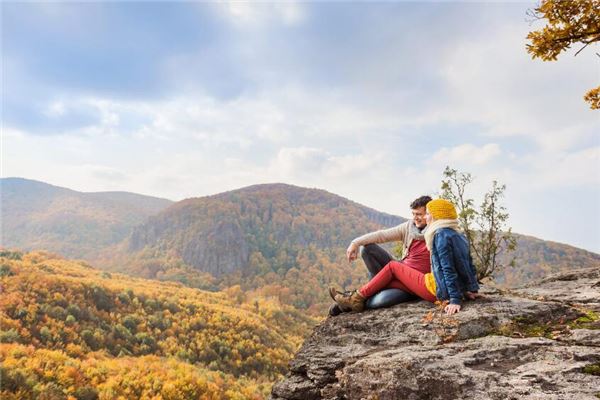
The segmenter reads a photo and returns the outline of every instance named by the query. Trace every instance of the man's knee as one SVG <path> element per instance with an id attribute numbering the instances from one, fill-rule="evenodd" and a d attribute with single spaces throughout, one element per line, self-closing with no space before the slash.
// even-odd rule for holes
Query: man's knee
<path id="1" fill-rule="evenodd" d="M 378 244 L 366 244 L 368 245 L 360 246 L 359 251 L 360 256 L 364 259 L 367 255 L 371 254 L 371 250 L 379 246 L 376 245 Z"/>

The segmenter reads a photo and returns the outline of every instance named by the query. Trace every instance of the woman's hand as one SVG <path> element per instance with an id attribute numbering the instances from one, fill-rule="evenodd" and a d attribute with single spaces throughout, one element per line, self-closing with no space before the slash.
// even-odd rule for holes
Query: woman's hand
<path id="1" fill-rule="evenodd" d="M 460 311 L 461 307 L 461 305 L 455 304 L 449 304 L 445 307 L 444 311 L 445 309 L 446 314 L 451 315 Z"/>

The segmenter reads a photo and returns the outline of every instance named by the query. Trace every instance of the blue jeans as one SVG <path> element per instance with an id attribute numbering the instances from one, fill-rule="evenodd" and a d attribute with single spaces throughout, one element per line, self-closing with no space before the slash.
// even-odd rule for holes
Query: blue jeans
<path id="1" fill-rule="evenodd" d="M 395 259 L 384 249 L 375 243 L 360 247 L 360 254 L 368 270 L 369 280 L 373 278 L 385 265 Z M 418 299 L 418 297 L 397 288 L 384 289 L 366 300 L 366 307 L 370 309 L 389 307 L 400 303 Z"/>
<path id="2" fill-rule="evenodd" d="M 368 299 L 366 302 L 366 307 L 370 309 L 374 309 L 388 307 L 404 302 L 418 299 L 417 297 L 402 290 L 395 288 L 391 288 L 389 289 L 384 289 Z"/>

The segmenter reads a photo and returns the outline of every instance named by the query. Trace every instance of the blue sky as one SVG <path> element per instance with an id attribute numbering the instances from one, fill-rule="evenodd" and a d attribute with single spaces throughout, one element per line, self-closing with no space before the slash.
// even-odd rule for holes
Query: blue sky
<path id="1" fill-rule="evenodd" d="M 600 82 L 600 60 L 592 46 L 573 58 L 573 50 L 552 64 L 531 59 L 525 50 L 527 32 L 544 24 L 527 22 L 526 10 L 536 2 L 469 2 L 301 3 L 188 2 L 22 3 L 2 2 L 2 177 L 20 176 L 82 191 L 124 190 L 179 200 L 266 182 L 283 182 L 327 190 L 382 211 L 409 216 L 408 203 L 420 194 L 437 192 L 445 164 L 475 175 L 472 194 L 477 199 L 494 179 L 507 184 L 506 201 L 514 231 L 600 252 L 600 112 L 589 110 L 581 96 Z"/>

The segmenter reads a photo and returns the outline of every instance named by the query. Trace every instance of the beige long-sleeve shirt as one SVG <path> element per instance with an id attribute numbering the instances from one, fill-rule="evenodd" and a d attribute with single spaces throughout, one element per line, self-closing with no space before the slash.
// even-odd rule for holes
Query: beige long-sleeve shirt
<path id="1" fill-rule="evenodd" d="M 390 228 L 376 231 L 365 234 L 352 240 L 352 243 L 355 243 L 360 246 L 376 243 L 385 243 L 395 241 L 401 241 L 403 245 L 403 254 L 405 258 L 408 254 L 408 250 L 413 240 L 418 237 L 421 238 L 423 237 L 411 219 L 397 226 Z"/>

